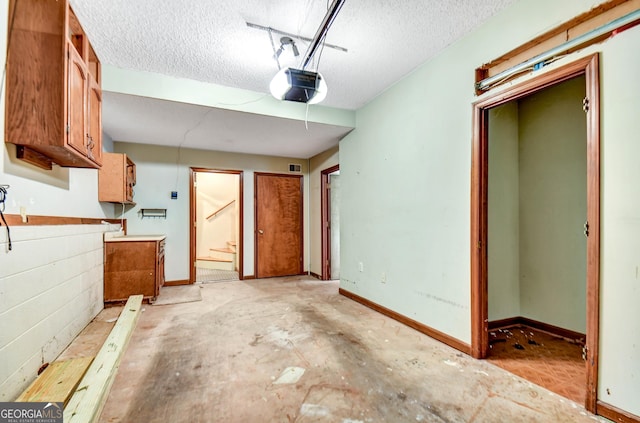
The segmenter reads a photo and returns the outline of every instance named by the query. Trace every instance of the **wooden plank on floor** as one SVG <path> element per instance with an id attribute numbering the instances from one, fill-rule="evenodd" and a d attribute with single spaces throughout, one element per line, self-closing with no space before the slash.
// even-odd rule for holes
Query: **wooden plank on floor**
<path id="1" fill-rule="evenodd" d="M 95 357 L 80 357 L 67 360 L 55 362 L 51 363 L 45 370 L 16 400 L 18 402 L 62 402 L 66 405 L 94 358 Z"/>
<path id="2" fill-rule="evenodd" d="M 143 295 L 130 296 L 124 307 L 114 327 L 64 410 L 63 419 L 65 423 L 83 423 L 94 422 L 98 420 L 107 398 L 122 357 L 138 320 L 142 305 Z"/>

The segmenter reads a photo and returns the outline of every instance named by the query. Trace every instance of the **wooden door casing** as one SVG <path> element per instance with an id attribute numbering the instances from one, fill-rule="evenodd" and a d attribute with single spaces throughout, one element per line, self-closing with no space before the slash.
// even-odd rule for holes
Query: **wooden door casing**
<path id="1" fill-rule="evenodd" d="M 328 280 L 332 279 L 331 272 L 331 214 L 330 175 L 339 170 L 339 165 L 335 165 L 322 171 L 321 172 L 321 257 L 322 267 L 321 280 Z"/>
<path id="2" fill-rule="evenodd" d="M 587 240 L 587 271 L 586 284 L 587 294 L 586 361 L 587 391 L 585 408 L 589 411 L 596 413 L 597 398 L 599 350 L 600 263 L 600 148 L 599 56 L 597 53 L 576 60 L 488 96 L 473 104 L 473 132 L 471 178 L 471 272 L 472 357 L 477 358 L 486 358 L 489 350 L 488 321 L 488 260 L 487 256 L 488 234 L 488 110 L 504 103 L 522 98 L 528 95 L 577 76 L 584 75 L 586 83 L 587 143 L 587 219 L 589 226 L 589 234 Z"/>
<path id="3" fill-rule="evenodd" d="M 255 173 L 255 223 L 256 277 L 260 278 L 302 274 L 303 270 L 303 181 L 302 175 L 291 175 Z"/>

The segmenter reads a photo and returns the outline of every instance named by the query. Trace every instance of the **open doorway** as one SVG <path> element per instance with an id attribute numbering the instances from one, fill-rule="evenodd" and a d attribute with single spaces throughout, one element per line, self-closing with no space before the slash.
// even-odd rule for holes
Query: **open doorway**
<path id="1" fill-rule="evenodd" d="M 474 138 L 472 168 L 472 352 L 475 357 L 494 359 L 496 364 L 585 405 L 591 411 L 595 411 L 597 379 L 599 321 L 599 139 L 598 56 L 594 55 L 577 61 L 505 90 L 474 105 Z M 529 363 L 518 370 L 518 356 Z M 550 369 L 555 362 L 559 368 Z M 536 371 L 542 376 L 536 380 Z M 569 387 L 579 385 L 577 390 Z"/>
<path id="2" fill-rule="evenodd" d="M 192 266 L 190 276 L 192 283 L 204 283 L 237 280 L 242 279 L 242 264 L 243 260 L 242 229 L 243 211 L 242 204 L 242 171 L 203 169 L 191 168 L 192 185 L 191 200 L 191 260 Z"/>
<path id="3" fill-rule="evenodd" d="M 322 280 L 335 280 L 340 278 L 340 226 L 339 222 L 340 200 L 340 176 L 339 165 L 335 165 L 321 172 L 321 184 L 322 248 Z"/>

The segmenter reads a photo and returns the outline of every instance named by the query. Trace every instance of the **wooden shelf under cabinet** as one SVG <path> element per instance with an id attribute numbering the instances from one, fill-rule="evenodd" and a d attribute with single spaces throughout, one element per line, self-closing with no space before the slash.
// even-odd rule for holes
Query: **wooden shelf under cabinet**
<path id="1" fill-rule="evenodd" d="M 102 96 L 100 62 L 77 18 L 66 0 L 54 1 L 32 0 L 9 0 L 9 15 L 11 19 L 6 69 L 6 109 L 5 142 L 17 145 L 17 157 L 27 162 L 45 169 L 51 169 L 53 163 L 66 167 L 99 168 L 102 162 L 101 117 Z"/>
<path id="2" fill-rule="evenodd" d="M 99 201 L 129 204 L 134 204 L 134 192 L 133 188 L 136 183 L 136 168 L 135 164 L 126 154 L 118 153 L 105 153 L 103 155 L 103 164 L 98 174 L 98 197 Z"/>

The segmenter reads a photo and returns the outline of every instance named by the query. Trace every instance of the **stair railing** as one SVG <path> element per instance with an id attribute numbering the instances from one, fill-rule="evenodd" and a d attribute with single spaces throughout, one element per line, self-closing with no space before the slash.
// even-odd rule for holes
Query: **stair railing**
<path id="1" fill-rule="evenodd" d="M 235 202 L 237 200 L 233 199 L 235 200 L 232 200 L 228 203 L 224 205 L 214 212 L 205 218 L 207 219 L 207 220 L 214 217 L 219 213 Z"/>

